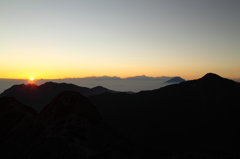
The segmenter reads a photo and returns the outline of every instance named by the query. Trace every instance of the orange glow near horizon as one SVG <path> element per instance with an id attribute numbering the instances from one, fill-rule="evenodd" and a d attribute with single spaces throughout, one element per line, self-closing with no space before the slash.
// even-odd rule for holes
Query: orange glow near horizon
<path id="1" fill-rule="evenodd" d="M 48 69 L 44 68 L 35 67 L 35 69 L 31 68 L 20 67 L 16 69 L 6 69 L 1 72 L 1 78 L 10 79 L 23 79 L 30 80 L 30 77 L 34 78 L 34 80 L 43 79 L 53 79 L 76 78 L 80 78 L 96 76 L 97 77 L 108 76 L 113 77 L 111 76 L 116 76 L 122 78 L 145 75 L 151 77 L 170 76 L 168 77 L 179 76 L 188 80 L 201 78 L 201 77 L 210 72 L 215 73 L 223 77 L 228 78 L 240 78 L 239 70 L 235 69 L 229 72 L 228 69 L 224 70 L 216 68 L 209 68 L 211 69 L 205 68 L 199 69 L 180 67 L 176 69 L 178 67 L 161 67 L 163 68 L 158 67 L 154 68 L 155 67 L 134 67 L 132 68 L 123 66 L 121 67 L 116 67 L 94 68 L 95 67 L 89 68 L 83 68 L 85 67 L 77 68 L 66 68 L 62 67 L 58 68 L 53 68 L 49 67 Z"/>
<path id="2" fill-rule="evenodd" d="M 160 70 L 159 71 L 153 70 L 155 71 L 147 70 L 142 71 L 140 70 L 130 70 L 126 71 L 119 70 L 114 72 L 110 71 L 102 71 L 105 73 L 100 73 L 100 71 L 90 70 L 92 71 L 83 71 L 89 73 L 81 73 L 80 71 L 64 72 L 52 71 L 55 73 L 47 72 L 40 72 L 32 73 L 20 72 L 23 74 L 12 74 L 9 76 L 4 77 L 0 77 L 0 78 L 11 79 L 28 79 L 31 83 L 39 79 L 54 79 L 75 78 L 80 78 L 96 76 L 95 77 L 109 76 L 111 77 L 116 76 L 122 78 L 132 77 L 136 76 L 140 76 L 144 75 L 150 77 L 154 77 L 167 76 L 171 77 L 175 76 L 179 76 L 187 80 L 197 79 L 200 78 L 205 75 L 205 74 L 210 72 L 215 73 L 225 78 L 239 78 L 236 74 L 232 73 L 228 73 L 219 71 L 203 71 L 195 72 L 191 70 L 184 72 L 185 71 L 175 70 L 177 71 L 173 70 L 166 71 Z M 26 76 L 30 77 L 31 78 L 26 78 Z"/>

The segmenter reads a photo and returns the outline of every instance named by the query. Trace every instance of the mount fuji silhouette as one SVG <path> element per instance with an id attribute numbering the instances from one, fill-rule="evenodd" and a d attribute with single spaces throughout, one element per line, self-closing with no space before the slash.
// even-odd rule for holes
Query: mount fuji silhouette
<path id="1" fill-rule="evenodd" d="M 173 78 L 165 82 L 166 83 L 178 83 L 186 81 L 180 77 L 173 77 Z"/>

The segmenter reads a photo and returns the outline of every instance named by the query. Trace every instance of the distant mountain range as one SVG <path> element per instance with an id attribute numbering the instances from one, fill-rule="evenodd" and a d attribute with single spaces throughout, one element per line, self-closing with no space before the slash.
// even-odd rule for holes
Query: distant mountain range
<path id="1" fill-rule="evenodd" d="M 90 88 L 77 86 L 72 84 L 48 82 L 38 86 L 34 84 L 27 84 L 15 85 L 10 88 L 6 90 L 1 94 L 0 93 L 0 97 L 13 97 L 22 103 L 26 105 L 30 106 L 38 111 L 38 112 L 47 104 L 57 95 L 63 91 L 69 90 L 79 92 L 86 97 L 99 94 L 106 92 L 116 93 L 116 91 L 110 90 L 106 88 L 99 86 L 95 87 L 91 89 Z"/>
<path id="2" fill-rule="evenodd" d="M 0 158 L 7 159 L 17 158 L 22 159 L 28 158 L 31 159 L 40 158 L 62 159 L 66 158 L 71 159 L 79 158 L 94 159 L 115 159 L 119 158 L 127 159 L 190 158 L 209 158 L 218 159 L 239 158 L 240 129 L 239 125 L 240 117 L 240 108 L 239 104 L 240 90 L 240 83 L 226 79 L 212 73 L 208 73 L 200 79 L 182 82 L 157 89 L 149 91 L 143 91 L 131 94 L 123 92 L 115 92 L 98 86 L 91 95 L 91 91 L 85 94 L 88 97 L 84 97 L 79 91 L 89 91 L 89 88 L 79 88 L 70 84 L 65 84 L 47 83 L 41 86 L 31 85 L 22 85 L 14 86 L 5 92 L 11 92 L 15 97 L 0 97 Z M 21 103 L 16 99 L 18 96 L 30 103 L 34 100 L 40 102 L 45 99 L 50 100 L 39 113 L 32 108 Z M 70 90 L 62 92 L 62 88 L 69 88 Z M 53 94 L 58 94 L 53 97 Z M 77 90 L 72 91 L 73 88 Z"/>
<path id="3" fill-rule="evenodd" d="M 115 76 L 102 76 L 98 77 L 94 76 L 89 77 L 77 78 L 64 78 L 67 79 L 78 79 L 82 80 L 86 79 L 101 80 L 140 80 L 138 79 L 143 80 L 167 80 L 172 78 L 174 77 L 165 76 L 155 77 L 151 77 L 144 75 L 140 75 L 142 76 L 134 76 L 130 77 L 122 78 Z"/>
<path id="4" fill-rule="evenodd" d="M 150 77 L 143 75 L 141 76 L 137 76 L 125 78 L 120 78 L 115 76 L 111 77 L 108 76 L 96 77 L 74 78 L 54 79 L 38 79 L 34 80 L 34 84 L 38 85 L 38 86 L 43 84 L 47 82 L 62 83 L 70 83 L 78 86 L 82 86 L 86 87 L 91 88 L 98 86 L 102 86 L 111 90 L 121 91 L 126 92 L 130 91 L 131 92 L 138 92 L 144 90 L 150 90 L 162 87 L 170 84 L 168 83 L 163 83 L 168 80 L 172 78 L 173 77 L 160 76 L 162 77 Z M 30 83 L 28 80 L 0 79 L 0 93 L 14 85 L 24 84 L 28 84 Z"/>
<path id="5" fill-rule="evenodd" d="M 15 98 L 22 103 L 26 105 L 30 106 L 38 111 L 38 112 L 47 104 L 58 94 L 63 91 L 68 90 L 79 92 L 86 97 L 101 94 L 107 92 L 113 93 L 117 93 L 117 91 L 110 90 L 101 86 L 98 86 L 93 88 L 81 87 L 73 84 L 61 83 L 49 82 L 47 82 L 43 84 L 38 86 L 34 84 L 25 84 L 15 85 L 10 88 L 6 90 L 1 94 L 0 93 L 0 97 L 13 97 Z M 178 77 L 174 77 L 167 82 L 170 83 L 179 83 L 179 81 L 183 80 L 182 78 Z M 145 79 L 150 77 L 142 76 L 138 76 L 140 77 L 134 77 L 132 80 L 136 79 L 134 78 L 141 79 Z M 135 92 L 128 91 L 127 93 L 133 94 Z"/>

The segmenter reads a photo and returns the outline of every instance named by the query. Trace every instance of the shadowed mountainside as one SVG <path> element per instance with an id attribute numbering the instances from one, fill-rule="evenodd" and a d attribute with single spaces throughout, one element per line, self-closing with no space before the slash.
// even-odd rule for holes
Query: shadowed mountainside
<path id="1" fill-rule="evenodd" d="M 57 159 L 74 159 L 78 158 L 95 159 L 106 158 L 104 159 L 117 158 L 139 158 L 133 146 L 127 139 L 123 137 L 114 130 L 105 124 L 95 107 L 84 97 L 80 93 L 71 91 L 64 91 L 56 97 L 37 115 L 35 111 L 28 107 L 23 105 L 12 98 L 7 97 L 3 98 L 0 98 L 0 108 L 1 112 L 0 129 L 3 133 L 0 134 L 0 145 L 1 151 L 0 156 L 1 158 L 10 159 L 16 158 L 21 159 L 41 159 L 46 158 Z M 21 123 L 20 117 L 26 121 Z M 10 119 L 8 114 L 11 114 Z M 13 127 L 11 130 L 8 128 Z"/>
<path id="2" fill-rule="evenodd" d="M 195 151 L 228 153 L 232 154 L 239 155 L 240 131 L 239 125 L 240 117 L 240 106 L 239 102 L 240 94 L 240 84 L 234 81 L 223 78 L 213 73 L 210 73 L 199 79 L 171 85 L 151 91 L 145 91 L 134 94 L 120 93 L 115 94 L 107 93 L 89 97 L 90 101 L 96 106 L 99 111 L 101 116 L 105 119 L 106 123 L 116 128 L 132 140 L 139 143 L 145 143 L 149 145 L 157 147 L 168 152 L 195 152 Z"/>
<path id="3" fill-rule="evenodd" d="M 110 90 L 100 86 L 92 88 L 92 89 L 85 87 L 81 87 L 71 84 L 61 83 L 59 83 L 48 82 L 39 86 L 38 86 L 34 84 L 26 84 L 28 85 L 23 84 L 19 85 L 15 85 L 10 88 L 6 90 L 1 94 L 0 93 L 0 97 L 13 97 L 15 98 L 22 103 L 26 105 L 30 106 L 38 111 L 38 112 L 47 104 L 57 95 L 61 92 L 67 90 L 69 90 L 79 92 L 83 95 L 87 97 L 88 96 L 99 94 L 106 92 L 109 92 L 114 93 L 115 91 Z"/>
<path id="4" fill-rule="evenodd" d="M 4 98 L 0 98 L 0 124 L 1 122 L 0 129 L 0 139 L 1 139 L 5 138 L 7 134 L 8 134 L 32 119 L 33 117 L 37 115 L 37 112 L 33 109 L 30 107 L 26 106 L 22 104 L 12 97 L 2 97 Z"/>

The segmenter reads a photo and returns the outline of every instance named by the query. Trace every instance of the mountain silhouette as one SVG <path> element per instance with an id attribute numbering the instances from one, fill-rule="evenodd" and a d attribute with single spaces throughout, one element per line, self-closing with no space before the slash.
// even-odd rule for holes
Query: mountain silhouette
<path id="1" fill-rule="evenodd" d="M 171 153 L 175 152 L 216 152 L 226 154 L 240 155 L 239 150 L 240 137 L 238 124 L 240 120 L 240 108 L 239 104 L 240 90 L 240 86 L 237 82 L 223 78 L 213 73 L 209 73 L 199 79 L 183 82 L 178 84 L 174 84 L 158 89 L 151 91 L 143 91 L 135 94 L 119 93 L 115 94 L 107 93 L 89 97 L 90 101 L 96 106 L 106 123 L 114 127 L 124 134 L 133 141 L 139 143 L 143 143 L 154 146 Z"/>
<path id="2" fill-rule="evenodd" d="M 110 90 L 103 87 L 98 86 L 91 89 L 86 87 L 81 87 L 71 84 L 61 83 L 47 82 L 43 84 L 39 86 L 38 86 L 34 84 L 26 84 L 28 85 L 23 84 L 19 85 L 15 85 L 10 88 L 6 90 L 1 94 L 0 93 L 0 97 L 13 97 L 15 98 L 22 103 L 26 105 L 30 106 L 38 111 L 38 112 L 47 104 L 57 95 L 61 92 L 66 90 L 70 90 L 78 92 L 87 97 L 93 95 L 100 94 L 106 92 L 110 92 L 114 93 L 115 91 Z"/>
<path id="3" fill-rule="evenodd" d="M 216 74 L 212 73 L 208 73 L 202 77 L 201 80 L 205 82 L 207 82 L 214 83 L 212 82 L 216 83 L 217 81 L 217 83 L 225 81 L 225 82 L 228 80 L 226 80 L 222 77 Z"/>
<path id="4" fill-rule="evenodd" d="M 240 120 L 240 109 L 239 105 L 240 89 L 240 84 L 234 81 L 226 79 L 212 73 L 209 73 L 199 79 L 193 80 L 170 85 L 159 89 L 131 94 L 127 93 L 115 93 L 107 92 L 100 94 L 86 97 L 75 91 L 61 91 L 47 103 L 38 114 L 34 109 L 19 102 L 13 97 L 0 97 L 0 158 L 7 159 L 12 159 L 14 158 L 23 159 L 27 158 L 32 159 L 52 158 L 50 159 L 71 159 L 75 158 L 98 159 L 102 158 L 107 159 L 124 158 L 129 159 L 148 158 L 152 159 L 163 158 L 212 158 L 216 159 L 221 158 L 239 158 L 240 129 L 238 125 Z M 14 90 L 16 97 L 20 93 L 23 97 L 41 100 L 42 91 L 50 96 L 51 92 L 55 93 L 61 90 L 58 86 L 63 84 L 47 83 L 39 90 L 39 86 L 33 85 L 22 85 L 14 86 L 8 90 Z M 62 85 L 76 88 L 74 85 L 64 84 Z M 105 88 L 99 87 L 94 88 L 98 90 Z"/>
<path id="5" fill-rule="evenodd" d="M 11 159 L 16 158 L 23 159 L 27 158 L 32 159 L 39 159 L 48 158 L 55 159 L 96 158 L 103 158 L 107 159 L 114 158 L 139 158 L 136 151 L 129 141 L 118 133 L 113 129 L 105 124 L 94 105 L 90 103 L 87 99 L 78 92 L 70 91 L 63 91 L 52 100 L 49 104 L 44 107 L 42 111 L 38 114 L 29 107 L 25 106 L 18 102 L 14 98 L 8 97 L 0 98 L 1 117 L 0 124 L 0 128 L 1 132 L 15 125 L 15 129 L 0 135 L 0 146 L 1 150 L 0 157 L 2 158 Z M 28 121 L 23 122 L 19 120 L 20 116 L 25 120 L 28 119 Z M 11 114 L 10 119 L 4 114 L 9 113 Z M 28 114 L 24 116 L 21 116 L 23 114 Z"/>
<path id="6" fill-rule="evenodd" d="M 174 77 L 169 80 L 164 83 L 178 83 L 186 81 L 180 77 Z"/>

